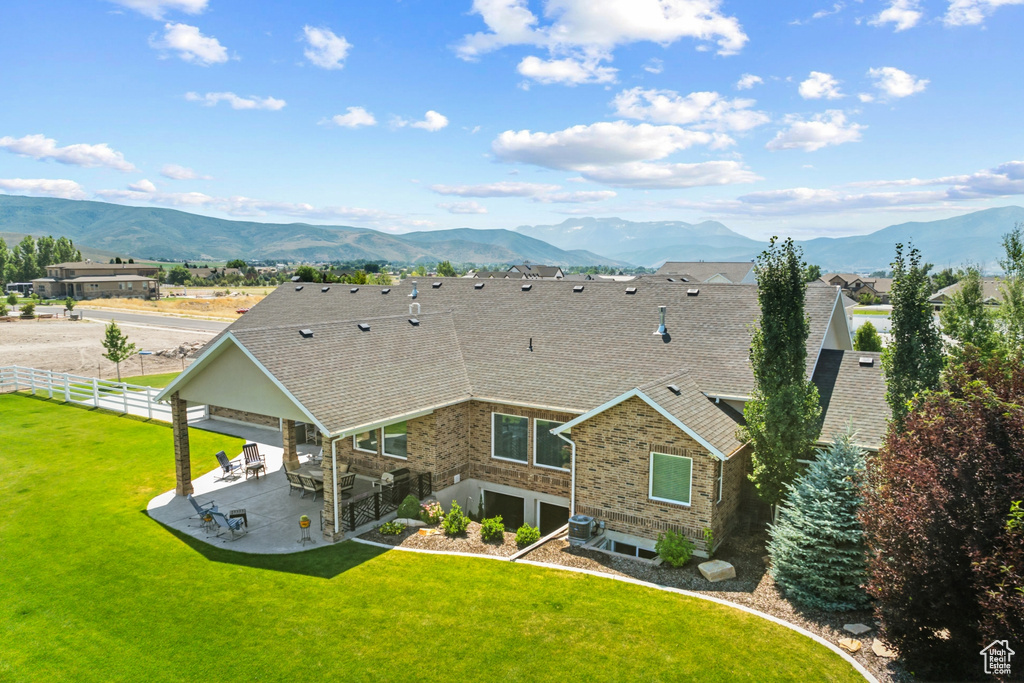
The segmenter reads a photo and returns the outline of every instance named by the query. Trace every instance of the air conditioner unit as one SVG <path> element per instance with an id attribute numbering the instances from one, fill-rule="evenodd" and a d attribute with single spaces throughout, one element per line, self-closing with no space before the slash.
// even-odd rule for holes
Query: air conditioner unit
<path id="1" fill-rule="evenodd" d="M 582 545 L 589 541 L 593 536 L 597 525 L 596 520 L 592 517 L 584 515 L 574 515 L 569 520 L 569 542 L 571 546 L 577 546 Z"/>

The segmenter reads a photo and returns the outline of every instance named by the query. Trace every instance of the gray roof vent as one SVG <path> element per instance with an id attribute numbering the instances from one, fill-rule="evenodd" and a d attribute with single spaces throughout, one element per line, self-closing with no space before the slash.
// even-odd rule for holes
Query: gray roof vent
<path id="1" fill-rule="evenodd" d="M 382 295 L 387 295 L 392 290 L 389 288 L 385 288 L 381 290 Z"/>
<path id="2" fill-rule="evenodd" d="M 637 290 L 637 287 L 627 287 L 626 290 L 625 290 L 627 294 L 636 294 Z"/>
<path id="3" fill-rule="evenodd" d="M 674 278 L 668 277 L 667 280 L 669 282 L 676 282 L 676 279 Z"/>
<path id="4" fill-rule="evenodd" d="M 300 291 L 303 289 L 303 285 L 299 285 L 295 287 L 295 291 Z"/>
<path id="5" fill-rule="evenodd" d="M 532 288 L 532 284 L 523 284 L 521 288 L 522 291 L 530 291 Z"/>
<path id="6" fill-rule="evenodd" d="M 859 365 L 862 367 L 872 367 L 874 359 L 871 357 L 859 357 Z"/>
<path id="7" fill-rule="evenodd" d="M 416 318 L 409 318 L 409 323 L 414 326 L 418 326 L 421 322 Z"/>
<path id="8" fill-rule="evenodd" d="M 356 293 L 359 291 L 359 287 L 354 287 L 350 289 L 350 293 Z"/>
<path id="9" fill-rule="evenodd" d="M 666 386 L 671 392 L 677 395 L 681 395 L 681 391 L 678 385 L 672 384 L 670 384 Z"/>
<path id="10" fill-rule="evenodd" d="M 291 278 L 291 282 L 297 282 L 301 281 L 301 280 L 300 276 L 294 276 Z"/>
<path id="11" fill-rule="evenodd" d="M 328 292 L 330 289 L 329 285 L 321 288 L 321 292 Z"/>
<path id="12" fill-rule="evenodd" d="M 483 289 L 485 285 L 485 283 L 481 282 L 474 284 L 474 289 L 479 290 Z"/>
<path id="13" fill-rule="evenodd" d="M 358 323 L 358 328 L 362 331 L 369 331 L 370 329 L 370 325 L 366 323 L 360 323 L 359 325 Z"/>
<path id="14" fill-rule="evenodd" d="M 307 329 L 300 329 L 300 335 L 304 338 L 312 338 L 313 336 L 313 332 L 311 329 L 305 328 Z"/>
<path id="15" fill-rule="evenodd" d="M 660 316 L 660 324 L 657 330 L 652 334 L 658 335 L 663 337 L 667 335 L 667 330 L 665 322 L 666 306 L 659 306 Z"/>
<path id="16" fill-rule="evenodd" d="M 432 283 L 432 288 L 437 289 L 441 287 L 443 283 L 440 281 L 436 281 Z"/>
<path id="17" fill-rule="evenodd" d="M 585 291 L 584 290 L 584 286 L 582 285 L 577 285 L 573 287 L 573 291 L 577 293 Z"/>
<path id="18" fill-rule="evenodd" d="M 698 296 L 699 292 L 699 288 L 691 288 L 687 290 L 687 295 L 690 296 Z"/>

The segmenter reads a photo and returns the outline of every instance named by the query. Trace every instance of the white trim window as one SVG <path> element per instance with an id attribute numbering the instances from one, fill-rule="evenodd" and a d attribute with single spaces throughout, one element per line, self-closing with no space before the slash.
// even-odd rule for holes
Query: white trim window
<path id="1" fill-rule="evenodd" d="M 353 435 L 353 448 L 355 451 L 378 454 L 378 434 L 377 430 L 372 430 L 359 434 Z"/>
<path id="2" fill-rule="evenodd" d="M 720 503 L 722 499 L 722 495 L 724 474 L 724 461 L 716 458 L 716 503 Z"/>
<path id="3" fill-rule="evenodd" d="M 381 432 L 382 453 L 386 456 L 402 459 L 407 459 L 407 420 L 382 427 Z"/>
<path id="4" fill-rule="evenodd" d="M 692 481 L 692 458 L 655 452 L 651 452 L 650 458 L 649 499 L 687 506 L 691 505 Z"/>
<path id="5" fill-rule="evenodd" d="M 504 414 L 492 412 L 492 445 L 491 458 L 523 463 L 528 463 L 528 446 L 529 418 L 522 416 Z"/>
<path id="6" fill-rule="evenodd" d="M 568 471 L 571 455 L 569 444 L 556 435 L 550 433 L 550 430 L 559 427 L 563 423 L 538 418 L 534 420 L 533 451 L 534 466 Z"/>

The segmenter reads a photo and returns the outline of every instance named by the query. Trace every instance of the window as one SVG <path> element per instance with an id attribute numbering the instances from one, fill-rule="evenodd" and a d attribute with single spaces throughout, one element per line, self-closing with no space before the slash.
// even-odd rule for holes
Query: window
<path id="1" fill-rule="evenodd" d="M 382 430 L 383 454 L 386 455 L 403 459 L 407 458 L 407 422 L 403 421 L 384 427 Z"/>
<path id="2" fill-rule="evenodd" d="M 359 434 L 353 436 L 353 448 L 358 451 L 368 452 L 376 454 L 378 445 L 377 438 L 377 431 L 373 430 Z"/>
<path id="3" fill-rule="evenodd" d="M 723 476 L 724 472 L 724 461 L 720 460 L 717 460 L 716 467 L 716 503 L 720 503 L 722 499 Z"/>
<path id="4" fill-rule="evenodd" d="M 557 436 L 550 433 L 550 430 L 559 427 L 562 423 L 547 420 L 538 419 L 534 420 L 534 464 L 538 466 L 562 469 L 568 469 L 570 465 L 571 451 L 569 444 Z"/>
<path id="5" fill-rule="evenodd" d="M 652 452 L 651 457 L 650 486 L 649 497 L 654 500 L 686 505 L 690 505 L 692 477 L 692 458 Z"/>
<path id="6" fill-rule="evenodd" d="M 616 541 L 612 541 L 610 550 L 616 553 L 647 559 L 657 559 L 657 553 L 653 551 L 637 546 Z"/>
<path id="7" fill-rule="evenodd" d="M 525 498 L 484 490 L 482 494 L 485 513 L 487 517 L 501 516 L 504 525 L 507 531 L 515 531 L 525 523 Z"/>
<path id="8" fill-rule="evenodd" d="M 525 417 L 492 413 L 492 457 L 496 458 L 516 461 L 524 463 L 528 462 L 528 431 L 529 419 Z"/>

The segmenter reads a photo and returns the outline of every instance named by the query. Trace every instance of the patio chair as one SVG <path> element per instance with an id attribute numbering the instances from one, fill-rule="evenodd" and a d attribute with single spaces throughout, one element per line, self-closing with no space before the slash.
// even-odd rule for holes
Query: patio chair
<path id="1" fill-rule="evenodd" d="M 298 476 L 295 472 L 284 471 L 289 484 L 289 496 L 292 491 L 300 491 L 304 497 L 303 488 Z"/>
<path id="2" fill-rule="evenodd" d="M 323 459 L 323 448 L 321 447 L 314 453 L 310 454 L 309 461 L 317 464 L 321 464 Z"/>
<path id="3" fill-rule="evenodd" d="M 258 460 L 266 463 L 266 456 L 260 453 L 258 444 L 253 442 L 244 444 L 243 449 L 243 453 L 247 462 Z"/>
<path id="4" fill-rule="evenodd" d="M 186 496 L 188 500 L 196 511 L 196 518 L 201 522 L 200 526 L 205 529 L 209 529 L 208 524 L 205 520 L 214 512 L 218 512 L 218 508 L 213 501 L 201 504 L 195 500 L 191 493 Z"/>
<path id="5" fill-rule="evenodd" d="M 222 470 L 222 476 L 217 480 L 222 481 L 231 478 L 237 478 L 238 475 L 234 472 L 240 472 L 243 467 L 242 463 L 230 461 L 227 457 L 225 452 L 222 450 L 215 454 L 215 456 Z"/>
<path id="6" fill-rule="evenodd" d="M 246 480 L 251 475 L 255 474 L 257 477 L 260 472 L 266 473 L 266 457 L 259 453 L 257 444 L 253 443 L 248 443 L 243 448 L 243 454 Z"/>
<path id="7" fill-rule="evenodd" d="M 324 487 L 323 481 L 318 481 L 307 475 L 299 474 L 298 477 L 301 483 L 303 499 L 306 492 L 311 492 L 313 495 L 313 500 L 315 501 L 317 492 L 322 492 Z"/>
<path id="8" fill-rule="evenodd" d="M 230 531 L 231 537 L 229 540 L 233 540 L 246 534 L 248 529 L 243 528 L 243 520 L 241 517 L 237 518 L 228 518 L 223 513 L 217 512 L 210 512 L 211 516 L 216 524 L 222 531 L 218 532 L 219 537 L 224 530 Z"/>
<path id="9" fill-rule="evenodd" d="M 347 473 L 339 475 L 338 480 L 338 488 L 340 496 L 343 499 L 351 496 L 355 485 L 356 473 Z"/>

